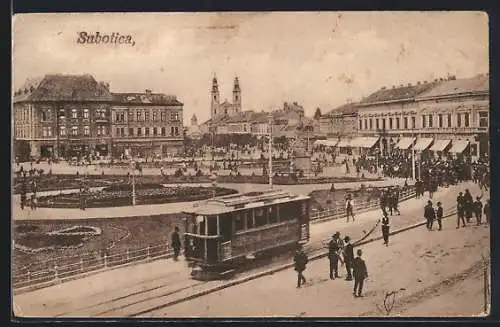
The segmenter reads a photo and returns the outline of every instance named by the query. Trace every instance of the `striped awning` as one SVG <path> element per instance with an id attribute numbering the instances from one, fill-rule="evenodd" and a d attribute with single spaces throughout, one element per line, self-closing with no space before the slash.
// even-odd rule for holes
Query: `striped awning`
<path id="1" fill-rule="evenodd" d="M 416 143 L 414 147 L 415 150 L 422 151 L 427 149 L 431 144 L 433 140 L 433 138 L 419 138 Z"/>
<path id="2" fill-rule="evenodd" d="M 346 148 L 350 147 L 350 145 L 352 141 L 351 139 L 342 139 L 338 142 L 337 147 L 342 148 L 340 147 Z"/>
<path id="3" fill-rule="evenodd" d="M 432 151 L 440 152 L 444 151 L 447 146 L 451 143 L 451 140 L 435 140 L 434 144 L 433 145 L 430 149 Z"/>
<path id="4" fill-rule="evenodd" d="M 414 142 L 416 138 L 414 137 L 404 137 L 400 139 L 396 146 L 396 148 L 404 150 L 408 149 L 413 143 Z"/>
<path id="5" fill-rule="evenodd" d="M 329 139 L 325 140 L 318 140 L 313 143 L 313 146 L 323 145 L 324 146 L 335 147 L 339 142 L 339 140 L 337 139 Z"/>
<path id="6" fill-rule="evenodd" d="M 461 153 L 466 149 L 469 144 L 469 141 L 465 140 L 454 140 L 452 146 L 449 151 L 449 152 L 456 153 Z"/>

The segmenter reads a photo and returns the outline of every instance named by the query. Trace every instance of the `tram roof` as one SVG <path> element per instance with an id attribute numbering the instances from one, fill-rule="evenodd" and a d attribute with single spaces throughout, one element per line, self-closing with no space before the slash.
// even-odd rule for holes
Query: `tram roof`
<path id="1" fill-rule="evenodd" d="M 214 215 L 227 213 L 246 209 L 255 208 L 276 204 L 308 199 L 311 197 L 303 195 L 295 195 L 279 190 L 274 191 L 259 192 L 255 192 L 218 197 L 208 200 L 196 206 L 196 205 L 190 210 L 184 210 L 185 213 L 201 215 Z"/>

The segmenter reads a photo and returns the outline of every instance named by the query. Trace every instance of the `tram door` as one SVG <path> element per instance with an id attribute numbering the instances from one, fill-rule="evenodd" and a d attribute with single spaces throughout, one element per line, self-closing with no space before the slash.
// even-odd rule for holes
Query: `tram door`
<path id="1" fill-rule="evenodd" d="M 305 200 L 300 202 L 300 211 L 301 209 L 299 223 L 300 221 L 300 241 L 303 242 L 307 242 L 309 239 L 309 217 L 310 205 L 309 200 Z"/>

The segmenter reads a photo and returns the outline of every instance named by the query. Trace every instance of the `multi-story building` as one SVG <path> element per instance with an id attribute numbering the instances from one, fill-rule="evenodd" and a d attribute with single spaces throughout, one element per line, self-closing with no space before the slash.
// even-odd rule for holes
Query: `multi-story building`
<path id="1" fill-rule="evenodd" d="M 221 117 L 228 116 L 232 116 L 236 115 L 241 112 L 241 91 L 239 82 L 238 77 L 235 77 L 234 82 L 233 89 L 232 104 L 226 100 L 221 103 L 219 87 L 217 78 L 214 76 L 212 81 L 211 96 L 211 119 L 214 121 Z"/>
<path id="2" fill-rule="evenodd" d="M 35 157 L 49 157 L 53 156 L 66 158 L 77 157 L 83 158 L 89 155 L 107 156 L 130 152 L 143 153 L 148 149 L 156 153 L 179 152 L 183 144 L 183 104 L 174 97 L 161 94 L 154 94 L 149 91 L 145 93 L 110 93 L 109 84 L 99 83 L 90 75 L 47 75 L 42 78 L 29 81 L 19 90 L 14 92 L 14 143 L 24 142 L 29 145 L 31 155 Z"/>
<path id="3" fill-rule="evenodd" d="M 21 89 L 14 92 L 13 104 L 14 132 L 14 143 L 26 142 L 29 146 L 31 155 L 48 157 L 53 155 L 63 157 L 71 157 L 84 156 L 91 153 L 106 155 L 111 151 L 111 121 L 110 116 L 112 96 L 108 84 L 99 83 L 90 75 L 47 75 L 42 78 L 27 81 Z"/>
<path id="4" fill-rule="evenodd" d="M 488 153 L 488 136 L 489 86 L 487 75 L 481 75 L 471 78 L 457 79 L 453 76 L 432 81 L 397 87 L 391 89 L 383 88 L 367 97 L 358 104 L 359 113 L 357 127 L 359 135 L 371 140 L 376 138 L 379 150 L 384 154 L 389 154 L 395 148 L 408 149 L 413 143 L 416 151 L 429 150 L 438 155 L 450 152 L 456 154 L 467 152 L 474 158 L 479 154 Z"/>
<path id="5" fill-rule="evenodd" d="M 358 110 L 357 103 L 352 103 L 352 102 L 340 106 L 332 110 L 328 113 L 320 117 L 319 133 L 323 136 L 332 137 L 353 137 L 357 132 L 357 122 Z"/>
<path id="6" fill-rule="evenodd" d="M 113 93 L 112 114 L 112 126 L 113 154 L 118 156 L 122 154 L 129 155 L 152 156 L 150 155 L 160 156 L 182 152 L 183 148 L 184 129 L 183 124 L 183 104 L 175 96 L 167 95 L 160 93 L 152 93 L 151 90 L 147 90 L 143 93 Z"/>

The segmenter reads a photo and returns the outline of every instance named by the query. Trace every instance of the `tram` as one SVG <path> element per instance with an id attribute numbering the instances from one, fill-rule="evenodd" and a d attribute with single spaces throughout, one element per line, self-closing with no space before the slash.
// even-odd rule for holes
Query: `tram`
<path id="1" fill-rule="evenodd" d="M 184 212 L 189 217 L 185 220 L 184 249 L 185 257 L 194 267 L 191 273 L 192 279 L 203 280 L 221 279 L 232 276 L 237 268 L 262 256 L 290 250 L 298 244 L 308 243 L 309 238 L 310 196 L 294 195 L 281 191 L 256 192 L 219 197 L 208 200 L 203 203 Z"/>

